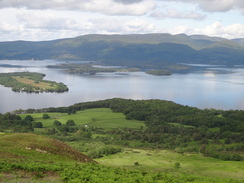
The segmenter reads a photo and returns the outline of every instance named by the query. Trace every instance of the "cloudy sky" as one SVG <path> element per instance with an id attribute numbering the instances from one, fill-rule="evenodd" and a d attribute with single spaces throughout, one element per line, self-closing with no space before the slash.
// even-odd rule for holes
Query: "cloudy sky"
<path id="1" fill-rule="evenodd" d="M 228 38 L 244 38 L 244 0 L 0 0 L 0 41 L 26 40 L 31 41 L 50 40 L 62 38 L 74 37 L 87 34 L 134 34 L 157 33 L 168 33 L 175 34 L 184 33 L 188 35 L 197 34 L 202 34 L 212 36 L 218 36 Z"/>

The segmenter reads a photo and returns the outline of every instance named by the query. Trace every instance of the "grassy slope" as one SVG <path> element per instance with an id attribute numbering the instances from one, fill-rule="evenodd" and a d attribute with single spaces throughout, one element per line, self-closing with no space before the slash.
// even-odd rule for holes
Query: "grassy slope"
<path id="1" fill-rule="evenodd" d="M 53 121 L 56 120 L 60 121 L 63 125 L 68 120 L 72 119 L 78 125 L 86 125 L 95 127 L 108 128 L 121 128 L 125 127 L 130 128 L 140 128 L 141 126 L 145 126 L 144 122 L 135 120 L 126 120 L 124 115 L 121 113 L 115 113 L 111 111 L 113 110 L 106 108 L 99 108 L 95 109 L 86 109 L 88 110 L 79 111 L 75 114 L 68 115 L 67 113 L 46 113 L 52 118 L 46 119 L 42 119 L 43 113 L 28 114 L 24 114 L 20 115 L 22 119 L 24 119 L 26 115 L 31 115 L 37 123 L 38 122 L 42 122 L 44 127 L 50 127 L 53 125 Z"/>
<path id="2" fill-rule="evenodd" d="M 6 134 L 0 135 L 0 160 L 10 159 L 13 160 L 15 159 L 35 161 L 36 160 L 46 162 L 52 161 L 53 162 L 58 161 L 62 161 L 67 162 L 71 161 L 76 162 L 74 161 L 84 162 L 93 161 L 93 160 L 60 141 L 52 139 L 42 136 L 33 134 L 23 133 L 16 133 L 12 134 Z"/>
<path id="3" fill-rule="evenodd" d="M 87 179 L 94 175 L 96 180 L 99 178 L 104 181 L 108 173 L 118 179 L 126 179 L 128 176 L 131 183 L 133 182 L 132 175 L 138 176 L 144 173 L 129 172 L 125 170 L 118 171 L 116 169 L 94 166 L 90 168 L 88 164 L 83 166 L 73 159 L 69 157 L 69 154 L 73 154 L 71 150 L 66 151 L 66 154 L 58 154 L 66 149 L 58 143 L 56 150 L 57 154 L 50 153 L 42 153 L 36 152 L 35 148 L 45 149 L 44 148 L 52 148 L 55 144 L 52 139 L 42 136 L 31 134 L 1 134 L 0 137 L 0 171 L 2 162 L 10 161 L 11 167 L 15 166 L 15 170 L 0 173 L 0 181 L 7 182 L 62 182 L 60 175 L 63 179 L 65 175 L 71 182 L 83 182 L 79 179 Z M 142 170 L 142 172 L 152 172 L 148 176 L 152 175 L 157 177 L 156 172 L 163 172 L 162 176 L 164 181 L 152 181 L 152 179 L 148 182 L 185 182 L 189 178 L 190 182 L 202 183 L 209 182 L 229 182 L 226 178 L 230 178 L 243 180 L 243 164 L 238 164 L 238 162 L 225 162 L 209 158 L 204 158 L 197 155 L 181 155 L 167 151 L 130 150 L 125 151 L 125 152 L 99 159 L 98 160 L 101 164 L 135 170 Z M 175 169 L 173 164 L 177 161 L 181 163 L 181 168 Z M 172 177 L 171 173 L 182 175 L 178 177 Z M 28 150 L 24 147 L 36 147 L 31 150 Z M 138 166 L 133 165 L 135 161 L 139 162 Z M 21 167 L 25 167 L 25 171 L 20 171 Z M 43 172 L 45 174 L 44 178 L 40 179 L 43 175 Z M 116 173 L 123 174 L 116 176 Z M 193 179 L 192 179 L 194 175 L 198 175 Z M 114 174 L 110 173 L 114 170 Z M 45 171 L 47 168 L 49 171 Z M 143 179 L 144 175 L 141 178 Z"/>
<path id="4" fill-rule="evenodd" d="M 6 182 L 11 183 L 22 182 L 29 183 L 38 182 L 43 183 L 47 182 L 54 183 L 62 182 L 60 177 L 57 173 L 60 168 L 63 164 L 68 166 L 70 163 L 87 162 L 94 161 L 85 155 L 73 149 L 67 145 L 59 141 L 48 138 L 43 136 L 31 134 L 21 134 L 17 133 L 13 134 L 6 134 L 0 133 L 0 182 Z M 1 168 L 7 166 L 11 167 L 8 171 L 4 170 L 2 173 Z M 36 179 L 40 177 L 43 179 Z"/>
<path id="5" fill-rule="evenodd" d="M 110 155 L 102 158 L 96 159 L 96 161 L 104 165 L 118 167 L 122 167 L 132 169 L 136 169 L 145 171 L 158 172 L 166 172 L 176 174 L 181 174 L 198 175 L 208 177 L 238 179 L 236 180 L 244 181 L 244 162 L 225 161 L 219 160 L 213 158 L 209 158 L 196 154 L 185 154 L 183 155 L 169 151 L 165 150 L 146 150 L 132 149 L 128 149 L 125 151 L 114 155 Z M 174 166 L 176 162 L 180 163 L 181 167 L 177 169 Z M 137 167 L 133 164 L 138 161 L 139 165 Z"/>
<path id="6" fill-rule="evenodd" d="M 160 172 L 181 175 L 183 174 L 188 175 L 204 176 L 205 177 L 202 182 L 208 182 L 207 179 L 219 180 L 219 178 L 231 178 L 237 180 L 244 181 L 244 162 L 223 161 L 211 158 L 202 157 L 201 155 L 193 154 L 185 154 L 183 155 L 169 151 L 163 150 L 149 150 L 127 149 L 126 151 L 95 160 L 104 165 L 115 167 L 122 167 L 127 169 L 140 170 L 152 172 Z M 30 134 L 16 134 L 8 135 L 0 134 L 0 163 L 2 159 L 21 160 L 33 161 L 38 160 L 38 162 L 62 162 L 66 163 L 75 162 L 74 158 L 72 158 L 70 149 L 65 150 L 66 145 L 59 141 L 52 140 L 46 137 Z M 97 109 L 92 109 L 76 112 L 78 113 L 70 115 L 63 113 L 47 113 L 53 118 L 49 119 L 42 119 L 42 113 L 31 114 L 35 121 L 42 121 L 45 127 L 50 127 L 55 119 L 56 119 L 64 123 L 69 119 L 73 119 L 78 124 L 86 124 L 88 125 L 106 128 L 120 127 L 139 128 L 144 125 L 143 122 L 127 120 L 125 119 L 123 114 L 119 113 L 113 113 L 110 109 L 102 108 Z M 9 176 L 14 176 L 12 175 L 0 174 L 0 183 L 3 176 L 3 180 L 9 180 Z M 56 154 L 53 153 L 49 154 L 36 152 L 36 148 L 50 152 L 56 152 Z M 180 162 L 181 168 L 173 168 L 176 162 Z M 48 175 L 47 179 L 39 180 L 44 182 L 48 179 L 53 179 Z M 59 182 L 57 176 L 53 181 L 55 182 Z M 136 161 L 140 164 L 137 166 L 133 165 Z M 52 150 L 56 143 L 56 151 Z M 23 119 L 26 115 L 26 114 L 20 115 Z M 31 150 L 27 150 L 26 147 L 31 147 Z M 21 181 L 28 182 L 28 180 L 26 181 L 21 179 Z M 16 181 L 16 177 L 12 178 Z M 48 182 L 52 182 L 52 180 L 48 180 Z M 64 152 L 64 155 L 59 153 Z"/>

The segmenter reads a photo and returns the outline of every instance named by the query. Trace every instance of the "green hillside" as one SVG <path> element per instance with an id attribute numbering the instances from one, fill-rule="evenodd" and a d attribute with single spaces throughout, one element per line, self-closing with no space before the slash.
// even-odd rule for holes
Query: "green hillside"
<path id="1" fill-rule="evenodd" d="M 183 183 L 187 182 L 204 183 L 212 182 L 221 183 L 234 183 L 243 182 L 243 121 L 244 111 L 227 111 L 211 109 L 203 110 L 173 103 L 169 101 L 155 100 L 141 100 L 109 99 L 100 101 L 81 103 L 66 107 L 39 109 L 19 110 L 14 114 L 8 113 L 0 115 L 0 182 L 100 182 L 127 182 L 164 183 L 168 182 Z M 91 158 L 95 159 L 95 163 Z"/>
<path id="2" fill-rule="evenodd" d="M 26 160 L 44 162 L 82 162 L 82 163 L 87 162 L 95 162 L 91 158 L 77 151 L 60 141 L 56 140 L 43 136 L 27 133 L 15 133 L 13 134 L 4 134 L 0 135 L 0 147 L 1 145 L 0 154 L 0 160 L 7 160 L 11 159 L 12 161 L 17 160 Z"/>
<path id="3" fill-rule="evenodd" d="M 91 34 L 73 38 L 49 41 L 37 42 L 17 41 L 0 43 L 0 59 L 16 59 L 20 60 L 27 59 L 38 59 L 71 60 L 98 61 L 102 64 L 117 65 L 121 66 L 136 67 L 150 69 L 156 68 L 167 69 L 171 65 L 175 65 L 179 63 L 217 64 L 232 66 L 236 64 L 243 64 L 244 50 L 242 39 L 230 40 L 222 38 L 203 36 L 189 36 L 182 34 L 177 35 L 163 34 L 143 34 L 121 35 L 99 35 Z"/>
<path id="4" fill-rule="evenodd" d="M 18 134 L 0 134 L 0 143 L 1 147 L 0 152 L 0 182 L 23 182 L 27 183 L 40 182 L 51 182 L 55 183 L 68 182 L 90 182 L 94 183 L 107 182 L 118 182 L 122 183 L 125 182 L 132 183 L 136 182 L 149 183 L 165 183 L 169 182 L 176 183 L 182 183 L 186 182 L 201 183 L 207 182 L 214 183 L 228 183 L 226 182 L 238 183 L 239 175 L 236 180 L 224 179 L 219 177 L 202 176 L 177 174 L 167 173 L 161 173 L 149 172 L 153 171 L 153 167 L 144 167 L 144 171 L 137 168 L 142 167 L 142 164 L 134 165 L 134 168 L 124 169 L 119 168 L 114 165 L 105 166 L 94 163 L 91 163 L 93 160 L 84 155 L 79 153 L 63 143 L 43 136 L 31 134 Z M 181 165 L 174 168 L 175 164 L 172 168 L 176 172 L 181 166 L 185 166 L 185 164 L 179 164 Z M 129 161 L 125 156 L 125 163 Z M 156 161 L 160 161 L 158 158 L 154 157 Z M 134 162 L 139 158 L 133 158 Z M 81 162 L 90 162 L 90 163 L 79 163 Z M 115 160 L 119 163 L 121 160 Z M 132 158 L 130 154 L 128 157 Z M 230 166 L 233 166 L 231 162 Z"/>

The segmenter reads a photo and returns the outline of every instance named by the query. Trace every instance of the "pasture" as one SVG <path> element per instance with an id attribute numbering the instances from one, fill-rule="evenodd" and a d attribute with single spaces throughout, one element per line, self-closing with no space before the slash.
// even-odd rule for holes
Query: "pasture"
<path id="1" fill-rule="evenodd" d="M 44 113 L 49 115 L 51 117 L 47 119 L 43 119 L 43 113 L 25 114 L 20 114 L 21 118 L 24 119 L 26 115 L 31 115 L 34 119 L 35 122 L 42 122 L 44 128 L 52 127 L 53 125 L 54 120 L 57 120 L 64 124 L 69 120 L 74 120 L 75 124 L 78 125 L 86 125 L 89 127 L 95 127 L 107 129 L 116 128 L 138 128 L 145 127 L 145 126 L 144 122 L 136 120 L 129 120 L 125 119 L 125 116 L 121 113 L 116 113 L 111 110 L 112 109 L 104 108 L 98 108 L 94 109 L 89 109 L 81 111 L 77 111 L 77 113 L 76 114 L 58 113 Z"/>
<path id="2" fill-rule="evenodd" d="M 207 177 L 227 179 L 233 179 L 241 181 L 244 181 L 244 163 L 240 161 L 224 161 L 208 157 L 204 157 L 200 154 L 188 153 L 181 154 L 177 153 L 167 150 L 155 150 L 131 149 L 127 148 L 125 151 L 112 155 L 106 156 L 102 158 L 96 159 L 96 161 L 102 164 L 107 166 L 118 167 L 129 169 L 153 172 L 164 172 L 177 175 L 183 174 L 190 175 L 202 176 Z M 175 167 L 176 163 L 180 163 L 180 167 Z"/>

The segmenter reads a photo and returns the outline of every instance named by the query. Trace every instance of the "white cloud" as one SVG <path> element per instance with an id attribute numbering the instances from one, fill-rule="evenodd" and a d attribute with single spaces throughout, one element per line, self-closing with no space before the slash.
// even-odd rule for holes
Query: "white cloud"
<path id="1" fill-rule="evenodd" d="M 222 37 L 230 39 L 237 38 L 244 38 L 244 25 L 242 24 L 233 24 L 225 26 L 223 25 L 219 22 L 215 22 L 202 28 L 193 28 L 189 26 L 178 26 L 172 29 L 171 32 L 171 33 L 176 34 L 181 33 L 185 33 L 189 35 L 199 34 L 204 35 L 220 37 Z"/>
<path id="2" fill-rule="evenodd" d="M 242 24 L 234 24 L 226 26 L 224 26 L 219 22 L 215 22 L 210 25 L 207 26 L 202 29 L 196 29 L 192 32 L 195 34 L 202 34 L 214 36 L 218 36 L 228 38 L 234 38 L 238 37 L 240 38 L 244 38 L 244 25 Z"/>
<path id="3" fill-rule="evenodd" d="M 158 19 L 172 18 L 177 19 L 189 19 L 198 20 L 202 20 L 206 18 L 206 15 L 195 11 L 181 11 L 174 9 L 165 9 L 164 11 L 160 10 L 156 10 L 153 12 L 152 12 L 151 16 Z"/>
<path id="4" fill-rule="evenodd" d="M 179 33 L 194 34 L 204 34 L 212 36 L 222 36 L 227 38 L 244 37 L 243 26 L 243 16 L 236 11 L 221 13 L 206 13 L 206 12 L 235 10 L 239 9 L 244 15 L 244 0 L 175 0 L 46 0 L 42 1 L 38 0 L 0 0 L 0 41 L 13 40 L 30 40 L 34 41 L 55 39 L 71 37 L 87 34 L 128 34 L 164 32 L 175 34 Z"/>
<path id="5" fill-rule="evenodd" d="M 15 0 L 1 0 L 0 3 L 0 8 L 10 8 L 8 7 L 16 8 L 39 9 L 43 9 L 66 10 L 72 10 L 81 11 L 94 12 L 106 14 L 111 15 L 142 15 L 155 8 L 156 4 L 155 0 L 132 0 L 131 2 L 127 0 L 67 0 L 69 1 L 61 0 L 46 0 L 42 1 L 38 0 L 21 0 L 23 1 Z"/>
<path id="6" fill-rule="evenodd" d="M 115 17 L 113 18 L 102 18 L 104 19 L 98 18 L 90 19 L 86 24 L 88 29 L 90 33 L 105 34 L 122 34 L 141 33 L 145 33 L 154 32 L 156 28 L 154 24 L 150 22 L 139 19 L 132 19 L 132 20 L 116 18 Z"/>
<path id="7" fill-rule="evenodd" d="M 173 1 L 187 3 L 191 3 L 195 4 L 200 8 L 205 11 L 210 12 L 225 12 L 234 9 L 238 9 L 238 10 L 243 12 L 244 8 L 244 1 L 242 0 L 158 0 L 161 1 L 166 1 L 171 2 Z"/>
<path id="8" fill-rule="evenodd" d="M 29 12 L 19 13 L 17 16 L 18 22 L 28 28 L 39 29 L 57 29 L 70 30 L 77 29 L 78 25 L 76 21 L 74 19 L 70 18 L 66 18 L 61 16 L 54 13 L 48 12 L 40 12 L 33 11 Z"/>
<path id="9" fill-rule="evenodd" d="M 111 16 L 99 15 L 99 16 L 92 14 L 73 12 L 65 12 L 46 10 L 36 10 L 16 9 L 15 15 L 15 19 L 12 17 L 11 23 L 6 23 L 8 22 L 0 19 L 0 41 L 23 40 L 31 41 L 48 40 L 58 39 L 63 38 L 74 37 L 86 34 L 119 34 L 142 33 L 146 33 L 155 32 L 155 25 L 149 21 L 144 20 L 143 18 L 139 18 L 122 16 Z M 3 15 L 6 12 L 2 12 Z"/>
<path id="10" fill-rule="evenodd" d="M 5 22 L 0 22 L 0 32 L 5 33 L 14 32 L 19 31 L 23 31 L 24 30 L 23 26 L 16 26 L 9 24 Z"/>

